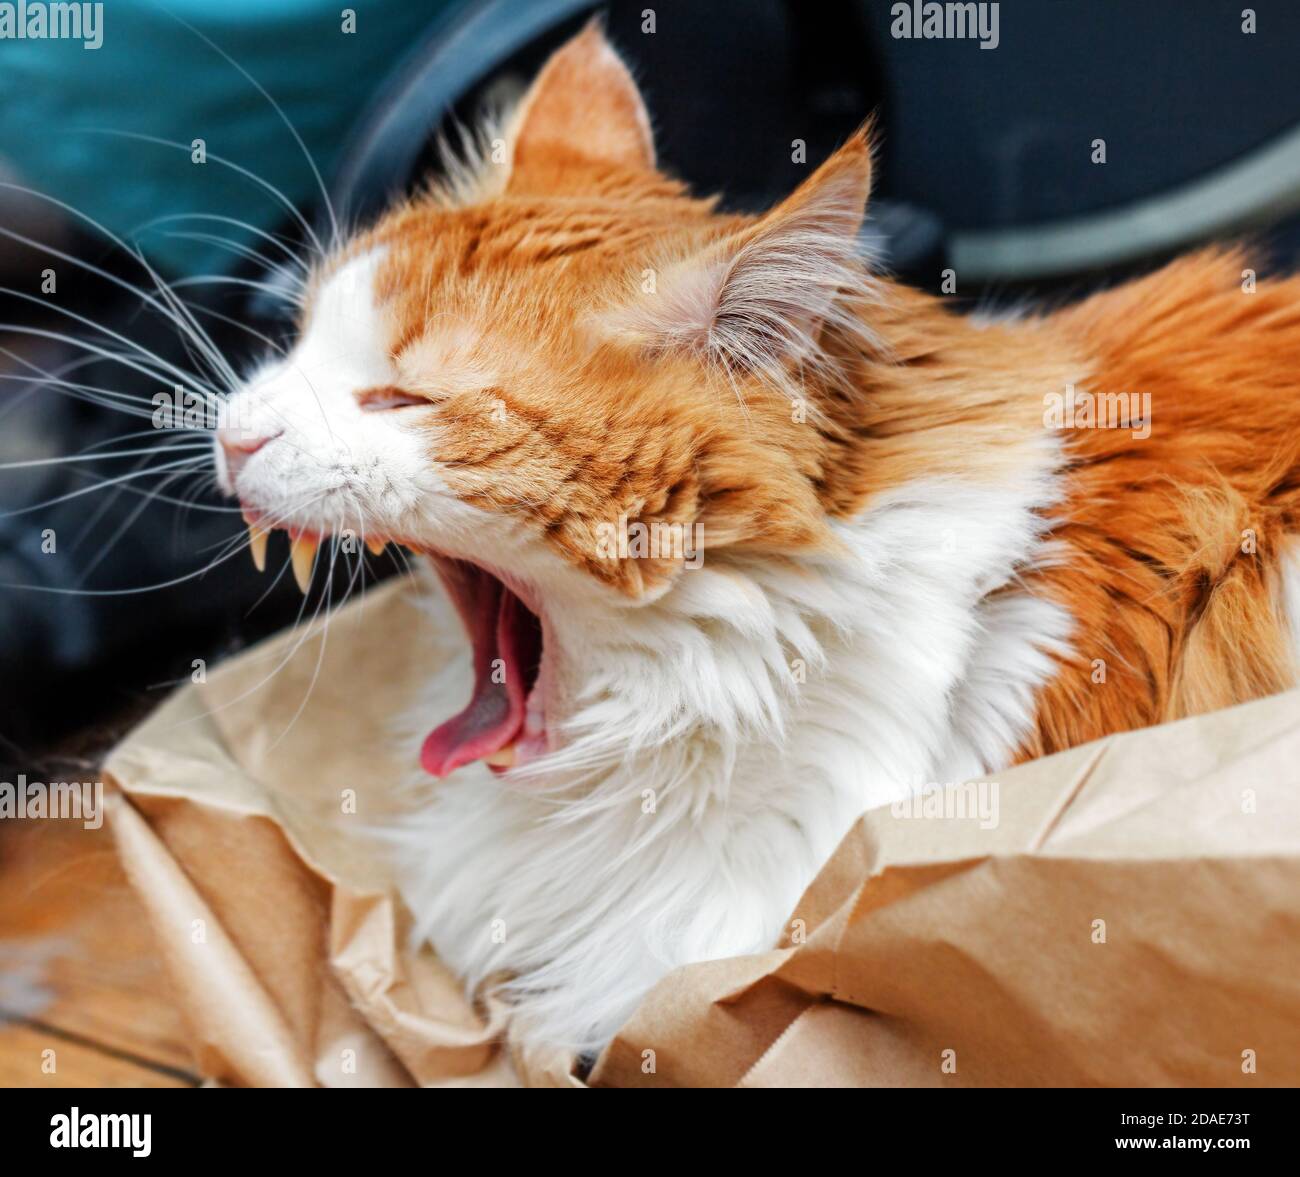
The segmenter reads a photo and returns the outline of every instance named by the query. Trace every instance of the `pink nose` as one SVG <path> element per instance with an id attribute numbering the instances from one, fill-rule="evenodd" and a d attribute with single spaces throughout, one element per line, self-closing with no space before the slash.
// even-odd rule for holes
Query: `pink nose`
<path id="1" fill-rule="evenodd" d="M 234 481 L 245 462 L 256 452 L 278 435 L 255 437 L 251 437 L 236 430 L 220 430 L 217 436 L 225 457 L 230 480 Z"/>

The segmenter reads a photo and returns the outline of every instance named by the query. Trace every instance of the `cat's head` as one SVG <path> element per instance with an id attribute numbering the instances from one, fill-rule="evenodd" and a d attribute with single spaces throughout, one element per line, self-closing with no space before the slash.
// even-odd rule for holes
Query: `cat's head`
<path id="1" fill-rule="evenodd" d="M 828 469 L 838 442 L 833 416 L 817 400 L 859 346 L 868 285 L 856 247 L 871 175 L 866 137 L 854 137 L 781 204 L 760 219 L 723 215 L 656 169 L 650 122 L 634 80 L 597 28 L 590 27 L 553 56 L 472 175 L 398 206 L 317 266 L 308 285 L 298 340 L 287 356 L 268 361 L 226 405 L 216 451 L 219 481 L 239 499 L 256 532 L 282 527 L 296 539 L 296 571 L 309 575 L 317 543 L 348 531 L 371 542 L 397 541 L 433 557 L 474 641 L 478 686 L 470 707 L 429 736 L 422 762 L 438 776 L 479 757 L 503 767 L 552 745 L 555 684 L 580 672 L 583 621 L 607 627 L 678 590 L 696 564 L 738 553 L 787 553 L 825 543 Z"/>

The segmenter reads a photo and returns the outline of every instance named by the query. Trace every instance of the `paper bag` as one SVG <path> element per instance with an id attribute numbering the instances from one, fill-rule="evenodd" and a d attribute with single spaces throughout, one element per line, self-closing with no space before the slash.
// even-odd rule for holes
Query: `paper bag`
<path id="1" fill-rule="evenodd" d="M 1300 1083 L 1300 692 L 1111 739 L 862 816 L 792 912 L 783 943 L 760 955 L 692 964 L 663 979 L 595 1063 L 590 1085 L 1295 1085 Z M 177 693 L 112 753 L 105 772 L 120 789 L 110 815 L 122 860 L 149 913 L 204 1075 L 232 1085 L 585 1085 L 563 1051 L 522 1051 L 510 1042 L 509 1009 L 490 993 L 468 997 L 428 950 L 410 945 L 407 918 L 366 838 L 348 836 L 347 799 L 377 805 L 413 771 L 395 758 L 390 724 L 443 662 L 464 655 L 462 635 L 431 624 L 410 581 L 380 587 L 330 620 L 276 637 Z"/>

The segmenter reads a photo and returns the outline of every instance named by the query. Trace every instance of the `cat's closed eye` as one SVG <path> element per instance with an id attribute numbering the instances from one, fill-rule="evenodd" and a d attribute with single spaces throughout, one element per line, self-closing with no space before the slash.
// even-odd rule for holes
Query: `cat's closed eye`
<path id="1" fill-rule="evenodd" d="M 398 387 L 390 385 L 368 388 L 355 393 L 358 404 L 363 411 L 371 412 L 386 411 L 412 407 L 429 407 L 431 403 L 427 397 L 408 392 Z"/>

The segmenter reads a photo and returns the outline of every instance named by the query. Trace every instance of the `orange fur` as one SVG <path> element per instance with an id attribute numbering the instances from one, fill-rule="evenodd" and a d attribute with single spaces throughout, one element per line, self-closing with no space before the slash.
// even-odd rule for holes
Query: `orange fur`
<path id="1" fill-rule="evenodd" d="M 1014 485 L 1042 452 L 1044 396 L 1066 387 L 1151 394 L 1153 433 L 1141 440 L 1122 429 L 1071 429 L 1064 434 L 1063 502 L 1049 530 L 1061 562 L 1023 571 L 1021 586 L 1065 605 L 1075 620 L 1074 651 L 1042 693 L 1036 730 L 1021 755 L 1041 755 L 1112 732 L 1242 701 L 1296 682 L 1278 602 L 1278 568 L 1285 537 L 1300 533 L 1300 279 L 1264 280 L 1253 295 L 1241 290 L 1242 255 L 1210 250 L 1054 315 L 984 327 L 949 312 L 940 300 L 882 281 L 854 312 L 864 334 L 812 302 L 808 330 L 819 337 L 816 361 L 788 356 L 785 379 L 771 380 L 772 368 L 705 353 L 717 325 L 691 319 L 701 305 L 779 251 L 853 238 L 871 176 L 867 135 L 855 136 L 789 200 L 762 219 L 722 215 L 655 170 L 646 117 L 631 79 L 597 34 L 586 33 L 550 61 L 515 121 L 507 176 L 485 180 L 471 205 L 428 193 L 395 210 L 350 250 L 387 249 L 378 293 L 392 320 L 391 349 L 404 389 L 442 406 L 429 446 L 455 491 L 474 505 L 521 517 L 570 561 L 632 597 L 664 587 L 678 571 L 674 561 L 599 560 L 595 529 L 615 519 L 703 524 L 706 549 L 741 548 L 777 555 L 833 542 L 829 521 L 861 513 L 880 492 L 934 474 Z M 781 301 L 779 281 L 745 297 Z M 1105 683 L 1095 682 L 1095 659 L 1106 663 Z"/>
<path id="2" fill-rule="evenodd" d="M 1035 574 L 1032 586 L 1063 601 L 1079 621 L 1076 657 L 1065 663 L 1042 699 L 1037 739 L 1024 752 L 1034 756 L 1113 732 L 1223 707 L 1286 688 L 1296 683 L 1289 631 L 1280 611 L 1279 569 L 1289 537 L 1300 533 L 1300 401 L 1295 378 L 1300 369 L 1300 278 L 1262 279 L 1253 294 L 1243 290 L 1244 255 L 1237 251 L 1207 250 L 1055 315 L 1053 321 L 1093 359 L 1092 388 L 1151 393 L 1152 436 L 1139 442 L 1123 430 L 1081 429 L 1071 435 L 1065 518 L 1055 531 L 1070 555 L 1064 565 Z M 1106 662 L 1106 682 L 1094 683 L 1093 659 Z"/>

